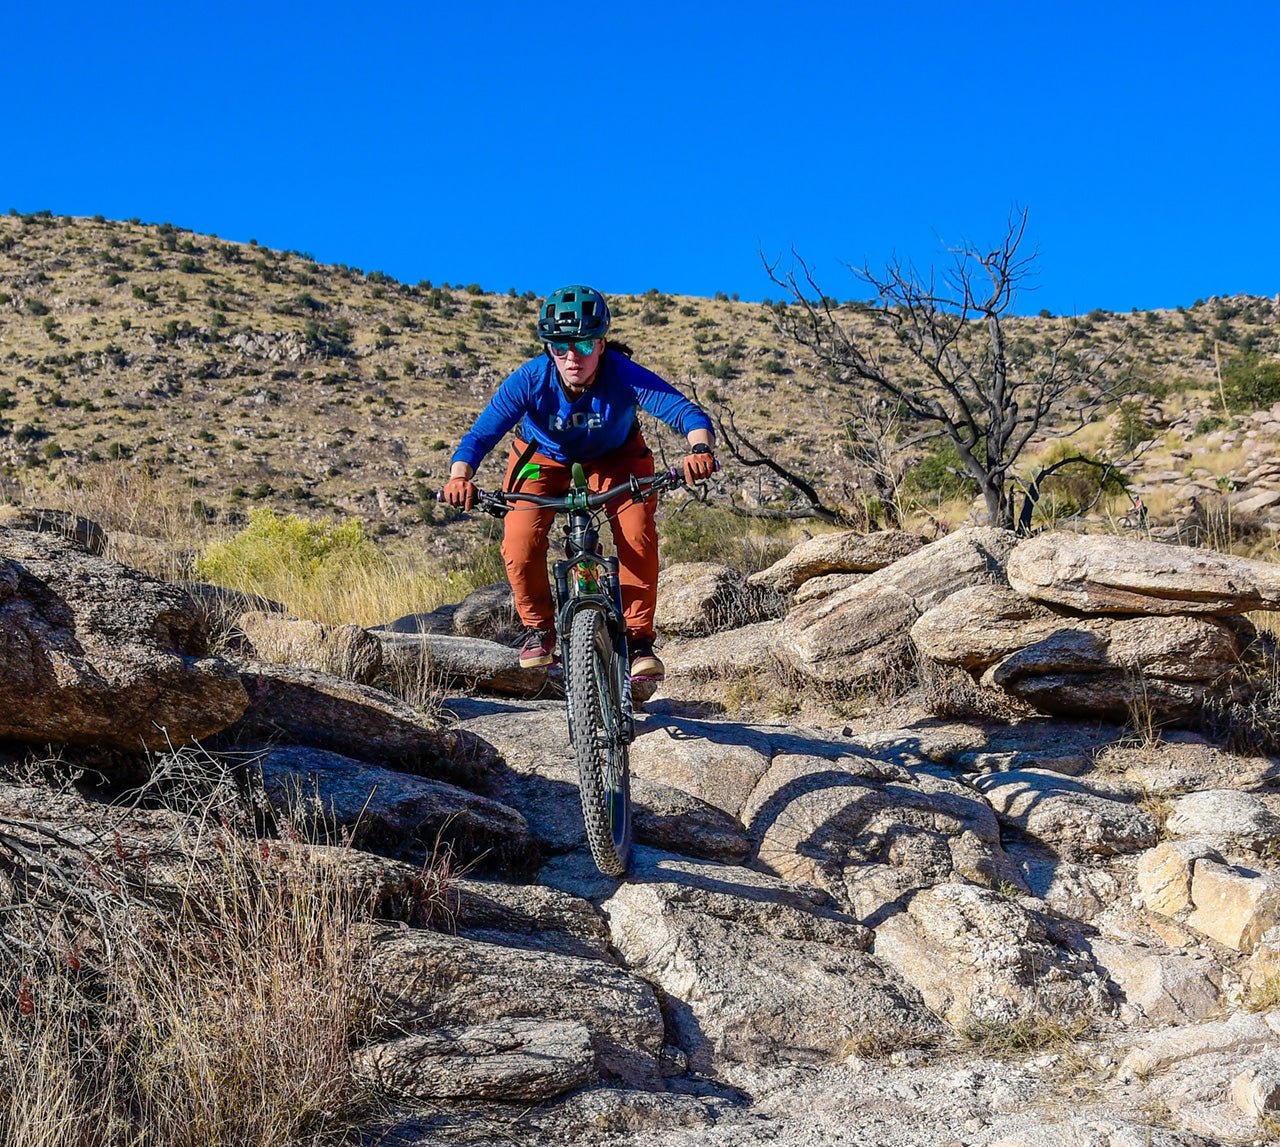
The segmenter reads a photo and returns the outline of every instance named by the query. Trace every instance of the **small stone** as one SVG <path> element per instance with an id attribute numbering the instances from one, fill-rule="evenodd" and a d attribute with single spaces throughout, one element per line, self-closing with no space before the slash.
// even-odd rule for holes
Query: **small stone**
<path id="1" fill-rule="evenodd" d="M 1143 903 L 1148 910 L 1170 917 L 1192 906 L 1191 889 L 1193 868 L 1196 861 L 1206 857 L 1221 860 L 1207 845 L 1192 841 L 1162 843 L 1142 854 L 1138 860 L 1135 876 Z"/>
<path id="2" fill-rule="evenodd" d="M 1245 1114 L 1260 1118 L 1280 1111 L 1280 1060 L 1271 1055 L 1260 1067 L 1251 1068 L 1234 1078 L 1231 1085 L 1232 1096 L 1236 1104 Z"/>

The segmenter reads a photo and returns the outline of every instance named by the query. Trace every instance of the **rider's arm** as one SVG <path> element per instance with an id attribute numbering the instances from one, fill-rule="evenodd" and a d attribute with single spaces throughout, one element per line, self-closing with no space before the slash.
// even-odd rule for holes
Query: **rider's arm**
<path id="1" fill-rule="evenodd" d="M 504 381 L 463 439 L 452 458 L 450 476 L 468 478 L 474 473 L 480 462 L 531 407 L 531 380 L 524 365 Z"/>
<path id="2" fill-rule="evenodd" d="M 619 365 L 635 394 L 637 404 L 643 409 L 687 436 L 691 444 L 703 442 L 710 446 L 714 442 L 712 422 L 705 412 L 658 375 L 629 360 L 623 360 Z M 706 437 L 693 438 L 694 432 L 702 432 Z"/>
<path id="3" fill-rule="evenodd" d="M 698 445 L 705 445 L 713 451 L 715 446 L 715 438 L 713 430 L 709 428 L 698 427 L 688 432 L 686 436 L 689 444 L 691 448 Z"/>

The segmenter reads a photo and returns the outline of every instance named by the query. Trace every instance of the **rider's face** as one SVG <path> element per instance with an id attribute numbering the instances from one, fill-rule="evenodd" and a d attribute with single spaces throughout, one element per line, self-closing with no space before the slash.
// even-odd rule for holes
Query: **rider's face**
<path id="1" fill-rule="evenodd" d="M 586 356 L 580 356 L 575 346 L 570 344 L 566 355 L 553 358 L 566 389 L 575 392 L 580 392 L 588 386 L 594 377 L 604 348 L 604 339 L 594 339 L 592 353 Z"/>

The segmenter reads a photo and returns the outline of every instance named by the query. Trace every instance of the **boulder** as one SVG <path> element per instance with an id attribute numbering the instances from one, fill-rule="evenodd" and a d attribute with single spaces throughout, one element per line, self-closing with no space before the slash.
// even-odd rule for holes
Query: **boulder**
<path id="1" fill-rule="evenodd" d="M 207 737 L 236 722 L 249 702 L 236 670 L 210 653 L 205 615 L 183 589 L 93 555 L 73 541 L 54 534 L 0 527 L 0 739 L 46 744 L 52 742 L 138 752 Z"/>
<path id="2" fill-rule="evenodd" d="M 849 531 L 820 534 L 800 542 L 785 556 L 766 569 L 750 576 L 747 583 L 753 587 L 788 592 L 794 591 L 810 579 L 830 574 L 867 573 L 881 569 L 920 549 L 924 544 L 924 538 L 896 529 L 865 534 Z"/>
<path id="3" fill-rule="evenodd" d="M 379 1034 L 382 1038 L 451 1026 L 519 1019 L 580 1024 L 589 1033 L 597 1067 L 605 1077 L 621 1079 L 635 1086 L 654 1086 L 660 1078 L 657 1063 L 664 1037 L 662 1012 L 652 987 L 636 975 L 600 959 L 581 959 L 553 952 L 503 946 L 430 932 L 384 930 L 375 935 L 372 976 L 379 993 Z"/>
<path id="4" fill-rule="evenodd" d="M 864 921 L 911 892 L 945 882 L 970 880 L 994 886 L 1009 885 L 1026 892 L 1021 874 L 1001 848 L 998 822 L 987 805 L 961 784 L 925 773 L 913 774 L 894 766 L 865 758 L 843 757 L 833 760 L 807 755 L 779 754 L 750 796 L 743 815 L 750 828 L 758 864 L 788 881 L 813 884 L 826 890 Z"/>
<path id="5" fill-rule="evenodd" d="M 419 1101 L 443 1100 L 498 1100 L 537 1104 L 595 1081 L 595 1059 L 589 1032 L 581 1023 L 508 1018 L 488 1023 L 441 1029 L 402 1037 L 359 1050 L 352 1059 L 356 1077 L 372 1084 L 389 1097 Z"/>
<path id="6" fill-rule="evenodd" d="M 292 665 L 345 678 L 365 684 L 372 684 L 382 670 L 383 661 L 382 648 L 378 640 L 363 628 L 353 623 L 337 626 L 329 626 L 313 621 L 290 618 L 262 611 L 250 611 L 240 615 L 236 623 L 258 660 Z"/>
<path id="7" fill-rule="evenodd" d="M 1227 865 L 1205 858 L 1195 861 L 1192 879 L 1191 898 L 1195 908 L 1186 920 L 1187 924 L 1225 946 L 1249 954 L 1266 932 L 1280 920 L 1280 884 L 1273 878 L 1245 868 Z"/>
<path id="8" fill-rule="evenodd" d="M 484 791 L 488 795 L 522 812 L 534 837 L 546 852 L 554 854 L 572 851 L 586 842 L 577 783 L 576 761 L 569 741 L 564 702 L 497 701 L 475 705 L 475 716 L 463 708 L 457 728 L 481 739 L 501 756 L 502 767 L 494 771 Z"/>
<path id="9" fill-rule="evenodd" d="M 798 605 L 824 598 L 858 583 L 865 579 L 866 573 L 836 573 L 818 576 L 807 580 L 796 589 L 792 598 L 792 605 Z"/>
<path id="10" fill-rule="evenodd" d="M 1228 788 L 1219 788 L 1190 793 L 1177 798 L 1166 822 L 1166 830 L 1175 837 L 1209 841 L 1221 848 L 1236 847 L 1259 853 L 1280 837 L 1280 818 L 1256 795 Z"/>
<path id="11" fill-rule="evenodd" d="M 527 827 L 521 814 L 497 802 L 446 783 L 359 762 L 331 752 L 303 747 L 277 747 L 267 751 L 257 760 L 266 796 L 278 813 L 324 840 L 349 839 L 355 847 L 394 854 L 406 850 L 416 858 L 447 844 L 463 862 L 488 857 L 508 864 L 526 854 L 530 841 Z"/>
<path id="12" fill-rule="evenodd" d="M 422 632 L 405 633 L 376 630 L 372 633 L 379 640 L 388 669 L 403 678 L 432 682 L 440 687 L 458 686 L 503 696 L 534 697 L 547 689 L 549 678 L 548 668 L 542 667 L 529 669 L 520 667 L 518 649 L 480 638 Z"/>
<path id="13" fill-rule="evenodd" d="M 874 951 L 878 959 L 891 967 L 919 991 L 928 1008 L 959 1029 L 978 1022 L 1006 1023 L 1033 1016 L 1059 1021 L 1066 1017 L 1105 1012 L 1109 1007 L 1103 981 L 1085 953 L 1053 943 L 1043 917 L 1002 893 L 966 884 L 944 884 L 915 893 L 904 912 L 889 917 L 876 927 Z"/>
<path id="14" fill-rule="evenodd" d="M 72 540 L 99 557 L 107 552 L 108 534 L 95 522 L 65 510 L 0 504 L 0 526 L 56 535 Z"/>
<path id="15" fill-rule="evenodd" d="M 984 683 L 999 687 L 1046 713 L 1124 719 L 1137 708 L 1159 719 L 1181 719 L 1199 710 L 1208 695 L 1225 695 L 1231 689 L 1230 676 L 1241 658 L 1235 629 L 1216 619 L 1183 615 L 1142 617 L 1118 620 L 1095 619 L 1063 620 L 1056 629 L 1008 656 L 986 672 Z"/>
<path id="16" fill-rule="evenodd" d="M 429 612 L 406 615 L 384 625 L 370 627 L 370 632 L 405 634 L 430 633 L 447 634 L 455 633 L 453 621 L 459 603 L 449 603 Z"/>
<path id="17" fill-rule="evenodd" d="M 1121 880 L 1107 868 L 1094 863 L 1080 864 L 1063 859 L 1034 843 L 1026 841 L 1005 841 L 1004 847 L 1006 854 L 1016 865 L 1031 893 L 1062 917 L 1095 925 L 1120 899 L 1125 890 Z"/>
<path id="18" fill-rule="evenodd" d="M 801 675 L 820 682 L 847 685 L 880 680 L 901 671 L 912 654 L 909 632 L 916 619 L 935 604 L 966 586 L 1003 581 L 1003 566 L 1016 538 L 1011 532 L 975 526 L 953 533 L 868 576 L 862 582 L 817 601 L 794 607 L 783 620 L 778 647 L 783 658 Z"/>
<path id="19" fill-rule="evenodd" d="M 237 620 L 246 612 L 256 611 L 283 615 L 288 612 L 283 604 L 263 596 L 199 581 L 183 580 L 178 583 L 188 592 L 203 614 L 209 631 L 235 649 L 242 649 L 244 644 L 243 634 L 237 629 Z"/>
<path id="20" fill-rule="evenodd" d="M 1211 1147 L 1204 1140 L 1153 1127 L 1150 1119 L 1130 1120 L 1112 1117 L 1077 1117 L 1058 1122 L 1045 1122 L 1032 1115 L 1028 1123 L 1028 1113 L 1022 1112 L 1002 1122 L 999 1131 L 984 1140 L 984 1147 Z M 1022 1125 L 1014 1128 L 1005 1123 Z"/>
<path id="21" fill-rule="evenodd" d="M 766 620 L 703 637 L 671 639 L 662 646 L 661 653 L 668 676 L 690 677 L 699 680 L 721 679 L 772 671 L 778 663 L 776 648 L 781 625 L 780 620 Z"/>
<path id="22" fill-rule="evenodd" d="M 654 623 L 656 631 L 665 636 L 697 637 L 755 620 L 747 593 L 743 573 L 729 566 L 711 562 L 675 563 L 659 573 Z"/>
<path id="23" fill-rule="evenodd" d="M 1256 1118 L 1273 1117 L 1280 1112 L 1280 1056 L 1273 1054 L 1266 1057 L 1262 1063 L 1243 1072 L 1232 1080 L 1231 1087 L 1232 1099 L 1245 1114 Z"/>
<path id="24" fill-rule="evenodd" d="M 1143 1078 L 1184 1061 L 1208 1054 L 1227 1054 L 1236 1058 L 1273 1050 L 1277 1042 L 1276 1036 L 1262 1015 L 1237 1012 L 1226 1019 L 1176 1027 L 1161 1031 L 1128 1052 L 1117 1070 L 1117 1078 L 1121 1081 Z"/>
<path id="25" fill-rule="evenodd" d="M 961 589 L 924 613 L 911 628 L 911 638 L 921 653 L 932 660 L 977 672 L 984 670 L 1008 655 L 1035 643 L 1070 625 L 1070 621 L 1004 585 L 980 585 Z"/>
<path id="26" fill-rule="evenodd" d="M 513 590 L 508 582 L 500 582 L 473 591 L 452 609 L 452 630 L 459 636 L 488 639 L 498 641 L 510 641 L 523 630 L 516 611 Z"/>
<path id="27" fill-rule="evenodd" d="M 1139 1006 L 1146 1018 L 1157 1023 L 1183 1024 L 1199 1022 L 1216 1013 L 1220 1006 L 1222 968 L 1209 958 L 1162 951 L 1095 938 L 1090 944 L 1091 954 L 1099 967 L 1123 993 L 1128 1003 Z"/>
<path id="28" fill-rule="evenodd" d="M 496 712 L 465 719 L 459 727 L 482 738 L 502 755 L 506 768 L 493 774 L 485 792 L 519 811 L 526 817 L 535 838 L 549 853 L 569 852 L 585 844 L 576 762 L 568 737 L 563 702 L 542 702 L 512 711 L 503 705 Z M 656 756 L 642 747 L 650 736 L 641 725 L 642 735 L 632 747 L 631 759 L 634 832 L 636 841 L 692 856 L 735 861 L 746 855 L 749 845 L 737 815 L 685 786 L 671 783 L 662 769 L 650 774 L 647 763 Z M 714 745 L 690 736 L 681 747 L 716 758 Z M 767 761 L 768 743 L 757 741 L 763 751 L 754 766 L 762 770 Z"/>
<path id="29" fill-rule="evenodd" d="M 1134 852 L 1154 845 L 1158 829 L 1148 814 L 1134 805 L 1104 796 L 1081 783 L 1055 773 L 1030 769 L 991 774 L 976 778 L 974 784 L 990 804 L 1001 822 L 1014 827 L 1058 856 L 1072 860 Z"/>
<path id="30" fill-rule="evenodd" d="M 449 932 L 464 938 L 502 946 L 552 952 L 580 958 L 600 959 L 610 962 L 608 928 L 600 912 L 585 900 L 543 885 L 510 884 L 498 879 L 483 880 L 462 876 L 451 882 L 445 893 L 446 909 L 440 916 L 437 930 Z"/>
<path id="31" fill-rule="evenodd" d="M 814 908 L 789 884 L 753 871 L 637 850 L 633 875 L 602 902 L 615 947 L 630 968 L 664 992 L 670 1032 L 696 1071 L 713 1071 L 726 1064 L 838 1063 L 854 1048 L 898 1047 L 932 1038 L 938 1025 L 916 998 L 865 952 L 871 933 L 844 916 Z"/>
<path id="32" fill-rule="evenodd" d="M 373 764 L 465 784 L 474 782 L 486 772 L 491 760 L 478 740 L 462 731 L 437 729 L 421 713 L 383 691 L 326 674 L 287 666 L 251 663 L 242 669 L 241 678 L 251 701 L 241 720 L 226 732 L 227 738 L 237 745 L 265 743 L 299 745 L 326 750 Z"/>
<path id="33" fill-rule="evenodd" d="M 1019 543 L 1008 560 L 1008 584 L 1027 597 L 1087 613 L 1170 614 L 1183 613 L 1233 614 L 1262 609 L 1280 609 L 1280 566 L 1205 550 L 1118 536 L 1049 532 Z"/>
<path id="34" fill-rule="evenodd" d="M 636 777 L 659 782 L 684 791 L 736 817 L 740 814 L 750 793 L 768 768 L 772 753 L 769 741 L 746 726 L 667 717 L 660 725 L 649 721 L 640 730 L 630 752 L 631 770 Z"/>
<path id="35" fill-rule="evenodd" d="M 631 792 L 633 808 L 633 835 L 637 842 L 681 855 L 736 864 L 745 860 L 751 849 L 750 841 L 740 821 L 722 809 L 678 788 L 633 774 Z"/>

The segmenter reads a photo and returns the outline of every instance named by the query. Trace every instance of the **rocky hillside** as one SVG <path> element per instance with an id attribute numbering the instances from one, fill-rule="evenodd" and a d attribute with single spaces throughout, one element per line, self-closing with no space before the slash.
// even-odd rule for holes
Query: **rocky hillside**
<path id="1" fill-rule="evenodd" d="M 4 982 L 20 1017 L 45 1016 L 40 954 L 82 992 L 106 964 L 102 888 L 147 920 L 189 897 L 194 873 L 216 872 L 245 835 L 244 865 L 268 888 L 283 870 L 336 871 L 365 894 L 358 973 L 374 986 L 312 1115 L 384 1143 L 740 1144 L 1011 1147 L 1269 1142 L 1280 1125 L 1280 815 L 1276 758 L 1260 753 L 1272 724 L 1275 650 L 1243 615 L 1280 609 L 1275 565 L 1143 540 L 966 529 L 932 543 L 905 533 L 818 536 L 752 578 L 713 562 L 665 570 L 658 615 L 671 676 L 640 718 L 631 756 L 639 847 L 626 880 L 601 878 L 588 857 L 556 678 L 515 671 L 515 651 L 491 641 L 513 623 L 506 586 L 377 631 L 304 623 L 214 589 L 162 584 L 50 533 L 0 526 L 0 730 L 9 776 L 0 787 Z M 729 709 L 732 688 L 751 678 L 767 699 L 791 688 L 806 697 L 805 711 L 752 716 Z M 191 797 L 230 775 L 238 779 L 211 822 L 191 817 Z M 58 769 L 29 751 L 51 742 L 87 772 L 57 790 Z M 22 929 L 56 909 L 60 928 Z M 188 840 L 179 865 L 158 843 Z"/>
<path id="2" fill-rule="evenodd" d="M 421 532 L 437 513 L 428 496 L 445 475 L 451 447 L 507 372 L 538 349 L 533 334 L 535 296 L 430 281 L 404 285 L 374 270 L 319 264 L 305 254 L 231 242 L 166 225 L 39 215 L 0 216 L 0 494 L 48 493 L 114 459 L 132 459 L 185 486 L 199 516 L 236 522 L 252 504 L 358 516 L 375 532 Z M 768 309 L 757 304 L 666 295 L 654 290 L 643 296 L 616 296 L 617 336 L 634 346 L 639 359 L 710 402 L 729 400 L 746 432 L 843 498 L 852 479 L 843 442 L 846 396 L 776 335 Z M 1244 297 L 1134 315 L 1094 312 L 1082 317 L 1082 347 L 1128 338 L 1126 356 L 1157 423 L 1168 422 L 1199 395 L 1212 396 L 1214 338 L 1232 355 L 1243 349 L 1272 354 L 1280 344 L 1276 304 Z M 1012 324 L 1017 340 L 1042 341 L 1066 320 L 1041 315 Z M 1200 453 L 1208 410 L 1172 448 Z M 759 495 L 757 477 L 728 466 L 725 487 Z"/>

